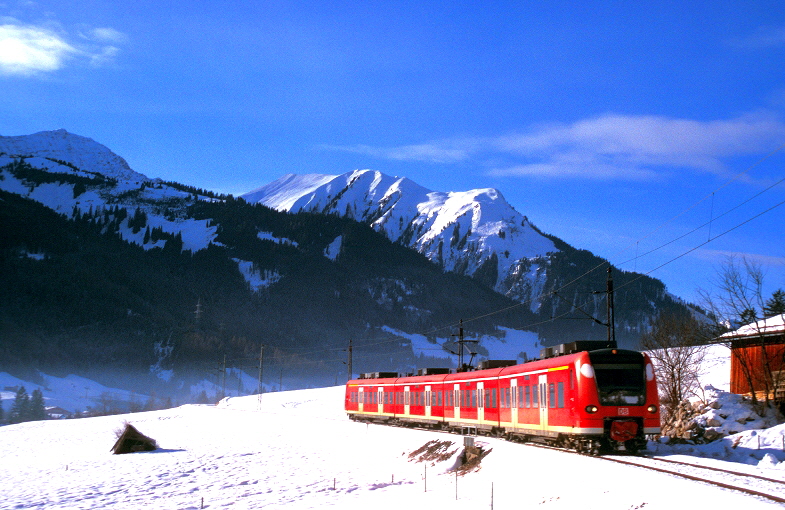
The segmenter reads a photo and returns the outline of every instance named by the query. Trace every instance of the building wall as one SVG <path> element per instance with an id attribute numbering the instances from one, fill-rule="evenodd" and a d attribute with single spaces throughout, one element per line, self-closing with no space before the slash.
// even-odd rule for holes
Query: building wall
<path id="1" fill-rule="evenodd" d="M 754 391 L 760 395 L 765 395 L 767 391 L 771 397 L 781 398 L 785 397 L 785 337 L 768 337 L 764 346 L 754 344 L 760 344 L 760 339 L 745 339 L 732 342 L 731 351 L 731 371 L 730 392 L 740 394 L 748 394 Z"/>

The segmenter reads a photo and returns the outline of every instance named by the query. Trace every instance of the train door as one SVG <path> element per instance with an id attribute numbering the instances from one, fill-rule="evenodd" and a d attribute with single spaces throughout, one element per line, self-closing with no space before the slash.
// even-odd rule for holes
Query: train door
<path id="1" fill-rule="evenodd" d="M 484 381 L 477 382 L 477 417 L 480 422 L 483 422 L 485 418 L 484 413 L 485 415 L 484 400 Z"/>
<path id="2" fill-rule="evenodd" d="M 454 415 L 456 419 L 461 419 L 461 410 L 460 406 L 461 398 L 460 400 L 461 393 L 460 388 L 460 384 L 455 384 L 454 387 L 453 397 L 454 403 Z"/>
<path id="3" fill-rule="evenodd" d="M 377 400 L 378 404 L 377 409 L 380 414 L 384 414 L 385 408 L 384 403 L 385 405 L 384 396 L 384 387 L 379 387 L 377 393 Z"/>
<path id="4" fill-rule="evenodd" d="M 432 394 L 430 385 L 425 385 L 425 416 L 430 418 L 432 407 Z"/>
<path id="5" fill-rule="evenodd" d="M 547 391 L 547 375 L 544 374 L 539 376 L 538 380 L 539 392 L 540 427 L 544 430 L 548 428 L 548 414 Z"/>
<path id="6" fill-rule="evenodd" d="M 409 415 L 410 413 L 410 405 L 411 399 L 410 390 L 410 386 L 405 386 L 404 389 L 404 415 Z"/>
<path id="7" fill-rule="evenodd" d="M 512 398 L 511 407 L 511 422 L 513 427 L 517 427 L 518 423 L 519 401 L 518 391 L 523 389 L 517 387 L 517 379 L 513 378 L 510 382 L 511 386 L 511 394 Z"/>
<path id="8" fill-rule="evenodd" d="M 358 390 L 358 410 L 361 412 L 365 411 L 364 410 L 364 398 L 365 396 L 363 387 L 359 387 Z"/>

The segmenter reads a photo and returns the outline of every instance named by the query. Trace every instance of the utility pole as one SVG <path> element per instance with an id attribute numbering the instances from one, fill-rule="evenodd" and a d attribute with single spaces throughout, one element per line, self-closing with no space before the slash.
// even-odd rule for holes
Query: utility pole
<path id="1" fill-rule="evenodd" d="M 222 398 L 226 397 L 226 356 L 225 354 L 223 358 L 222 377 L 223 377 L 222 384 Z"/>
<path id="2" fill-rule="evenodd" d="M 258 391 L 257 393 L 261 395 L 263 391 L 262 380 L 263 382 L 263 362 L 264 344 L 262 344 L 260 351 L 259 363 L 258 382 Z"/>
<path id="3" fill-rule="evenodd" d="M 611 267 L 609 265 L 607 272 L 607 313 L 608 335 L 608 342 L 615 345 L 615 325 L 614 302 L 614 291 Z"/>
<path id="4" fill-rule="evenodd" d="M 466 340 L 464 337 L 464 333 L 463 322 L 460 318 L 459 333 L 456 335 L 451 335 L 458 337 L 459 350 L 458 355 L 459 357 L 458 372 L 466 371 L 466 368 L 464 364 L 464 351 L 466 343 L 478 343 L 480 340 Z M 475 353 L 471 353 L 474 355 Z"/>
<path id="5" fill-rule="evenodd" d="M 352 340 L 350 337 L 349 341 L 348 350 L 348 357 L 347 364 L 348 376 L 347 381 L 352 379 L 353 375 L 352 359 L 353 353 L 352 355 L 353 348 L 352 344 Z"/>

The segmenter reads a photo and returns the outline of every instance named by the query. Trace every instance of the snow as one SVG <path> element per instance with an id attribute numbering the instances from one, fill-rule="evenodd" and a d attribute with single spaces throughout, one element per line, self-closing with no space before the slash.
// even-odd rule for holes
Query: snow
<path id="1" fill-rule="evenodd" d="M 258 292 L 269 287 L 281 279 L 281 275 L 277 271 L 271 270 L 260 271 L 256 268 L 256 264 L 250 261 L 241 260 L 237 258 L 231 259 L 238 264 L 238 268 L 241 273 L 253 292 Z"/>
<path id="2" fill-rule="evenodd" d="M 250 203 L 258 203 L 263 196 L 265 199 L 265 204 L 270 207 L 282 210 L 289 210 L 298 196 L 293 195 L 292 190 L 305 191 L 307 194 L 338 176 L 333 175 L 311 174 L 299 175 L 291 174 L 287 174 L 279 179 L 269 184 L 242 195 L 243 199 Z"/>
<path id="3" fill-rule="evenodd" d="M 208 219 L 203 220 L 175 218 L 171 220 L 156 211 L 156 207 L 147 205 L 135 199 L 131 201 L 118 199 L 125 192 L 139 192 L 140 197 L 148 201 L 163 201 L 174 198 L 183 199 L 192 196 L 187 193 L 165 186 L 160 189 L 142 186 L 143 182 L 119 181 L 115 187 L 101 190 L 89 189 L 75 197 L 73 184 L 56 182 L 37 185 L 32 189 L 24 182 L 16 178 L 8 172 L 1 172 L 0 189 L 34 200 L 56 212 L 70 217 L 75 207 L 82 213 L 118 206 L 123 207 L 128 211 L 128 217 L 120 227 L 119 234 L 124 240 L 142 246 L 145 250 L 164 247 L 165 241 L 143 243 L 147 226 L 152 229 L 159 227 L 165 232 L 172 234 L 180 233 L 183 241 L 182 249 L 194 252 L 207 248 L 217 238 L 217 227 Z M 138 206 L 147 213 L 147 225 L 135 233 L 128 226 L 128 221 Z M 44 168 L 50 167 L 53 163 L 43 158 L 31 158 L 26 161 L 32 165 L 40 163 Z M 0 155 L 0 167 L 12 162 L 12 158 Z M 80 174 L 69 167 L 61 167 L 71 173 Z M 2 147 L 2 137 L 0 137 L 0 150 Z M 117 175 L 126 175 L 122 171 Z"/>
<path id="4" fill-rule="evenodd" d="M 218 406 L 189 405 L 168 410 L 78 420 L 30 422 L 0 428 L 3 458 L 0 468 L 0 491 L 3 508 L 183 508 L 285 508 L 289 510 L 320 508 L 360 509 L 441 508 L 469 509 L 492 508 L 611 509 L 671 510 L 675 508 L 777 508 L 774 503 L 663 474 L 608 463 L 600 459 L 546 450 L 489 438 L 477 442 L 491 452 L 483 459 L 479 470 L 457 477 L 452 470 L 462 443 L 461 435 L 354 423 L 343 414 L 343 386 L 224 399 Z M 782 427 L 762 437 L 760 460 L 750 466 L 755 440 L 736 446 L 718 445 L 709 453 L 732 450 L 722 461 L 708 455 L 698 461 L 785 479 L 781 455 Z M 112 456 L 115 433 L 127 421 L 159 443 L 159 451 Z M 421 463 L 410 461 L 408 455 L 432 440 L 449 441 L 455 454 L 441 461 Z M 694 451 L 671 453 L 694 461 Z"/>
<path id="5" fill-rule="evenodd" d="M 734 331 L 722 335 L 721 338 L 725 338 L 729 339 L 749 336 L 766 335 L 773 335 L 785 333 L 785 314 L 781 314 L 746 325 Z"/>
<path id="6" fill-rule="evenodd" d="M 143 175 L 133 171 L 122 157 L 115 154 L 105 146 L 89 138 L 70 133 L 63 129 L 53 131 L 46 131 L 24 136 L 0 136 L 0 153 L 4 153 L 10 156 L 26 156 L 35 154 L 41 159 L 48 157 L 68 162 L 82 170 L 99 173 L 109 177 L 140 183 L 150 180 Z M 58 171 L 67 171 L 61 169 L 68 168 L 68 173 L 74 173 L 70 168 L 59 165 Z"/>
<path id="7" fill-rule="evenodd" d="M 497 189 L 486 188 L 460 192 L 441 192 L 429 190 L 406 178 L 394 177 L 373 170 L 357 170 L 337 176 L 312 174 L 300 176 L 289 174 L 267 185 L 241 196 L 247 201 L 291 212 L 304 211 L 344 215 L 369 224 L 395 242 L 403 242 L 449 270 L 471 275 L 496 254 L 498 269 L 496 290 L 503 293 L 510 291 L 510 284 L 522 277 L 531 279 L 531 284 L 518 290 L 531 292 L 513 297 L 535 301 L 541 291 L 543 278 L 537 273 L 521 273 L 520 266 L 558 250 L 553 242 L 535 229 L 524 216 L 511 207 Z"/>
<path id="8" fill-rule="evenodd" d="M 340 253 L 342 242 L 342 236 L 337 236 L 327 247 L 324 252 L 325 257 L 329 258 L 331 260 L 335 261 Z"/>

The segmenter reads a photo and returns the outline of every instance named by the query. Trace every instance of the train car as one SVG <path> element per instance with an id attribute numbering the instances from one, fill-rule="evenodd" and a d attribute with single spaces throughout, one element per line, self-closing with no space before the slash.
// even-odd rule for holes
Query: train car
<path id="1" fill-rule="evenodd" d="M 596 343 L 580 342 L 553 348 L 558 355 L 522 364 L 502 363 L 496 367 L 448 374 L 446 369 L 425 369 L 416 376 L 400 377 L 394 373 L 367 374 L 346 384 L 345 409 L 350 419 L 408 426 L 417 426 L 505 437 L 511 440 L 544 442 L 592 454 L 622 450 L 635 452 L 645 445 L 646 436 L 660 434 L 659 401 L 652 362 L 645 353 L 617 348 L 583 349 Z"/>

